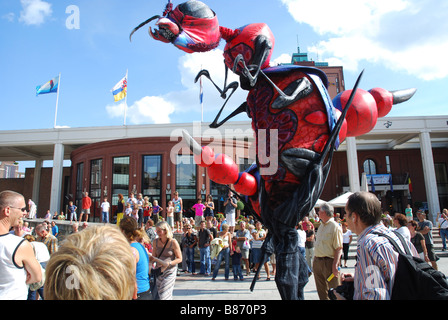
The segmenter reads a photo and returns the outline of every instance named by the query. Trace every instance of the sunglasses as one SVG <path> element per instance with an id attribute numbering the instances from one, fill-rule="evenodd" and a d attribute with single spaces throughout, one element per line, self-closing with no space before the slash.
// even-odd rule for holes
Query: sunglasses
<path id="1" fill-rule="evenodd" d="M 26 210 L 26 207 L 20 208 L 9 206 L 11 208 L 21 210 L 23 212 L 27 211 Z"/>

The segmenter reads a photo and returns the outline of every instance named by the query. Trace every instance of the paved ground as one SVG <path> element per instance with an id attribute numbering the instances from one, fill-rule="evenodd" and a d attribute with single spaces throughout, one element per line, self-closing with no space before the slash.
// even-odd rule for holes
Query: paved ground
<path id="1" fill-rule="evenodd" d="M 249 291 L 253 276 L 246 277 L 243 281 L 234 281 L 232 272 L 230 270 L 230 280 L 224 280 L 223 267 L 221 267 L 220 271 L 215 281 L 212 281 L 210 277 L 199 275 L 182 274 L 177 277 L 174 292 L 174 300 L 188 300 L 192 301 L 211 300 L 234 300 L 245 301 L 268 300 L 281 300 L 280 296 L 277 290 L 275 282 L 272 275 L 270 281 L 266 281 L 266 274 L 263 270 L 253 292 Z M 318 300 L 315 283 L 312 275 L 309 282 L 305 288 L 305 300 Z M 443 272 L 448 276 L 448 257 L 441 257 L 438 263 L 439 270 Z M 349 260 L 348 264 L 349 268 L 343 268 L 341 272 L 353 272 L 354 260 Z"/>

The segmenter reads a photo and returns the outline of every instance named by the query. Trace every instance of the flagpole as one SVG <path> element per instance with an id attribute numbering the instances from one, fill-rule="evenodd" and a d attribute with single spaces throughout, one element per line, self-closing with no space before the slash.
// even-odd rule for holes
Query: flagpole
<path id="1" fill-rule="evenodd" d="M 56 106 L 55 115 L 54 124 L 54 128 L 56 128 L 57 122 L 58 107 L 59 99 L 59 93 L 61 85 L 61 73 L 59 73 L 58 87 L 57 91 Z"/>
<path id="2" fill-rule="evenodd" d="M 203 97 L 201 100 L 201 121 L 202 123 L 204 119 L 203 116 L 203 111 L 204 113 L 203 108 Z M 202 89 L 202 78 L 200 79 L 201 83 L 201 91 Z"/>
<path id="3" fill-rule="evenodd" d="M 126 126 L 127 110 L 127 99 L 128 91 L 127 93 L 128 87 L 128 85 L 126 85 L 125 103 L 124 110 L 124 126 Z M 128 70 L 127 68 L 126 75 L 126 82 L 128 82 Z"/>
<path id="4" fill-rule="evenodd" d="M 200 94 L 201 110 L 201 121 L 202 123 L 204 119 L 203 118 L 203 90 L 202 77 L 200 77 Z M 202 64 L 201 66 L 201 71 L 202 69 Z"/>

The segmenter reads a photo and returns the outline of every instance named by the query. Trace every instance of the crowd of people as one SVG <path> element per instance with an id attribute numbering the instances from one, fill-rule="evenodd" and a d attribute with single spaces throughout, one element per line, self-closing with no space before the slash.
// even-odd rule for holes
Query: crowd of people
<path id="1" fill-rule="evenodd" d="M 8 250 L 12 251 L 23 245 L 33 262 L 29 270 L 25 267 L 27 278 L 19 288 L 27 287 L 27 297 L 11 295 L 11 290 L 2 287 L 1 283 L 10 281 L 13 276 L 0 279 L 0 299 L 102 299 L 127 297 L 133 299 L 145 300 L 154 299 L 171 300 L 176 277 L 183 272 L 195 273 L 195 255 L 197 250 L 200 256 L 200 274 L 212 275 L 212 260 L 216 266 L 213 268 L 214 280 L 218 273 L 221 260 L 225 261 L 225 274 L 228 279 L 231 256 L 232 270 L 236 279 L 243 280 L 241 261 L 246 269 L 246 275 L 250 274 L 249 268 L 259 267 L 251 255 L 249 267 L 249 254 L 253 239 L 259 250 L 266 233 L 259 226 L 253 235 L 245 228 L 246 222 L 255 230 L 253 218 L 238 221 L 236 198 L 230 192 L 225 205 L 225 216 L 217 217 L 213 198 L 208 196 L 204 204 L 200 198 L 191 209 L 195 216 L 190 218 L 181 215 L 184 210 L 182 200 L 176 192 L 166 208 L 160 207 L 156 201 L 150 202 L 139 193 L 136 198 L 132 192 L 127 200 L 120 194 L 114 221 L 110 217 L 111 207 L 105 196 L 100 206 L 102 210 L 101 221 L 103 225 L 89 226 L 87 222 L 89 218 L 92 202 L 87 193 L 83 194 L 82 206 L 78 220 L 77 213 L 79 209 L 70 202 L 67 213 L 72 230 L 68 235 L 60 236 L 57 220 L 63 220 L 63 213 L 53 215 L 48 211 L 43 222 L 30 229 L 26 218 L 30 218 L 30 200 L 27 208 L 23 196 L 12 191 L 5 191 L 0 194 L 0 206 L 5 233 L 15 240 Z M 105 262 L 106 254 L 102 251 L 115 245 L 118 252 L 123 251 L 123 242 L 119 235 L 123 236 L 127 244 L 126 254 L 122 257 L 110 257 L 109 264 L 119 263 L 113 270 L 118 273 L 130 268 L 128 253 L 133 257 L 132 270 L 134 289 L 130 295 L 128 279 L 120 273 L 119 278 L 124 282 L 120 291 L 111 296 L 110 291 L 117 283 L 111 283 L 96 287 L 89 293 L 84 290 L 72 291 L 87 286 L 92 276 L 98 277 L 96 283 L 104 282 L 110 275 L 104 270 L 96 270 L 97 274 L 92 275 L 92 264 Z M 15 270 L 17 263 L 12 256 L 9 268 Z M 178 232 L 183 240 L 178 242 L 174 236 Z M 21 209 L 12 216 L 8 214 L 16 208 Z M 111 243 L 104 243 L 108 241 L 106 235 L 110 236 Z M 88 280 L 79 280 L 88 274 Z M 28 248 L 33 248 L 32 255 Z M 22 243 L 30 243 L 30 247 Z M 14 280 L 12 286 L 19 281 Z M 183 267 L 178 271 L 178 265 Z"/>
<path id="2" fill-rule="evenodd" d="M 405 210 L 404 214 L 397 212 L 391 216 L 388 211 L 382 213 L 380 201 L 372 193 L 364 192 L 358 192 L 350 196 L 345 207 L 345 215 L 342 220 L 338 214 L 334 214 L 334 208 L 328 204 L 323 204 L 318 210 L 316 221 L 320 221 L 317 232 L 308 232 L 315 240 L 312 252 L 307 250 L 307 262 L 311 262 L 318 295 L 321 300 L 330 300 L 329 291 L 340 286 L 344 283 L 354 283 L 353 299 L 357 300 L 378 299 L 390 299 L 393 285 L 394 274 L 398 263 L 398 254 L 394 249 L 392 244 L 384 237 L 378 235 L 378 233 L 387 234 L 404 250 L 404 245 L 400 240 L 401 236 L 413 255 L 420 258 L 438 270 L 437 262 L 439 258 L 434 251 L 433 224 L 428 218 L 424 210 L 418 210 L 414 216 L 410 204 Z M 355 274 L 345 274 L 341 268 L 347 268 L 349 248 L 354 234 L 358 235 L 354 269 Z M 443 245 L 442 251 L 446 251 L 446 239 L 443 235 L 448 234 L 448 209 L 443 209 L 442 214 L 438 213 L 437 220 Z M 372 270 L 379 273 L 374 277 L 378 283 L 369 284 L 364 280 L 371 275 Z M 335 297 L 339 299 L 345 299 L 336 292 Z M 312 224 L 304 224 L 312 228 Z"/>
<path id="3" fill-rule="evenodd" d="M 61 242 L 57 224 L 54 219 L 56 215 L 32 229 L 24 219 L 31 214 L 22 195 L 11 191 L 2 191 L 0 195 L 0 236 L 0 249 L 7 253 L 0 267 L 0 300 L 29 299 L 77 300 L 109 299 L 168 300 L 172 299 L 176 276 L 187 274 L 209 277 L 212 282 L 221 273 L 227 281 L 233 276 L 234 281 L 243 281 L 252 274 L 264 274 L 266 282 L 275 276 L 275 253 L 266 260 L 262 254 L 262 246 L 269 232 L 263 225 L 252 216 L 239 214 L 238 200 L 230 190 L 224 202 L 224 215 L 217 216 L 212 196 L 208 196 L 203 204 L 200 197 L 192 208 L 193 218 L 182 216 L 183 208 L 182 200 L 176 192 L 166 208 L 160 207 L 156 201 L 151 204 L 145 196 L 131 194 L 127 200 L 120 194 L 114 222 L 109 215 L 111 208 L 105 197 L 102 205 L 102 225 L 90 226 L 81 220 L 84 215 L 87 220 L 90 213 L 85 207 L 80 213 L 80 219 L 76 220 L 76 208 L 69 209 L 72 231 Z M 375 230 L 392 234 L 392 230 L 403 235 L 413 252 L 437 269 L 437 262 L 432 235 L 433 226 L 423 211 L 418 211 L 415 219 L 409 206 L 404 214 L 397 213 L 391 217 L 388 212 L 382 212 L 380 202 L 372 194 L 361 192 L 350 197 L 345 208 L 345 216 L 341 219 L 332 206 L 326 202 L 314 211 L 313 220 L 306 217 L 297 225 L 298 239 L 298 249 L 306 259 L 309 275 L 314 277 L 319 300 L 329 299 L 329 289 L 339 287 L 343 281 L 353 281 L 355 285 L 354 299 L 390 299 L 390 289 L 396 258 L 394 251 L 385 240 L 371 235 Z M 371 253 L 377 249 L 378 243 L 388 248 L 380 252 L 391 265 L 384 267 L 379 287 L 387 290 L 368 288 L 359 280 L 366 276 L 364 267 L 378 263 Z M 343 269 L 348 267 L 349 250 L 354 234 L 358 234 L 355 274 L 346 274 Z M 448 212 L 446 208 L 437 218 L 445 251 L 448 232 Z M 85 202 L 88 207 L 88 194 L 84 193 Z M 199 273 L 195 268 L 199 261 Z M 174 233 L 179 233 L 178 242 Z"/>

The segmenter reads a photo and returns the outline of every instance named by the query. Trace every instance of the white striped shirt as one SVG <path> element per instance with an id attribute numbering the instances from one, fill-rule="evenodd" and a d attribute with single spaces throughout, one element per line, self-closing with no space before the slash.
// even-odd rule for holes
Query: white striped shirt
<path id="1" fill-rule="evenodd" d="M 404 249 L 399 238 L 391 231 L 386 228 L 381 224 L 377 225 L 367 227 L 359 236 L 357 242 L 357 263 L 355 268 L 354 283 L 354 300 L 390 300 L 398 259 L 398 253 L 394 250 L 393 246 L 387 238 L 371 233 L 376 232 L 383 233 L 392 237 L 402 250 Z M 413 255 L 418 257 L 418 254 L 414 246 L 407 240 L 406 241 Z"/>

